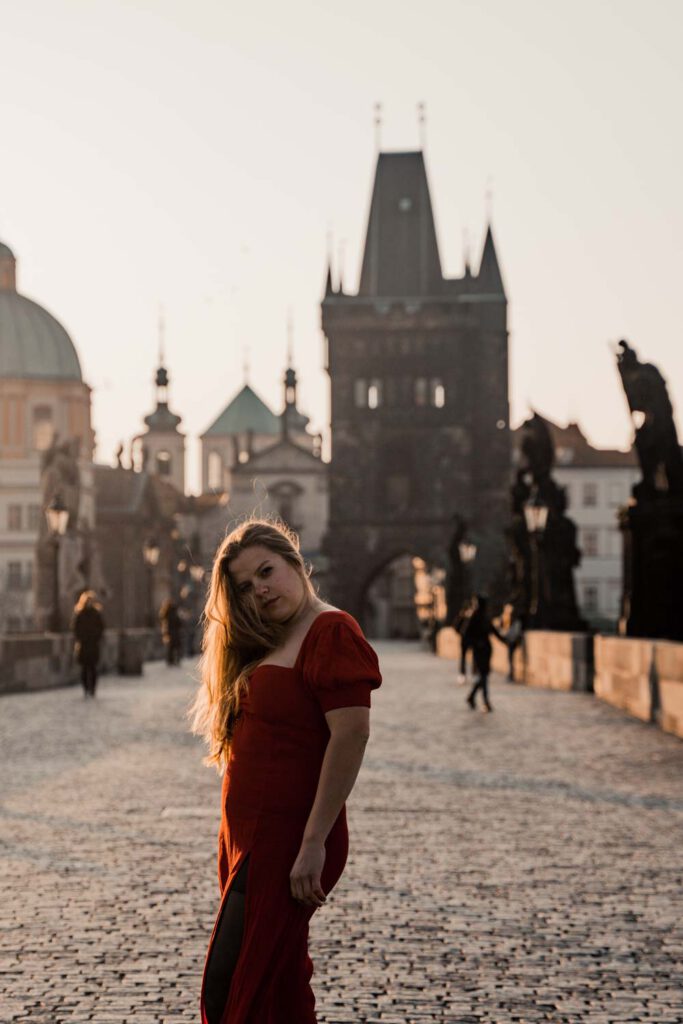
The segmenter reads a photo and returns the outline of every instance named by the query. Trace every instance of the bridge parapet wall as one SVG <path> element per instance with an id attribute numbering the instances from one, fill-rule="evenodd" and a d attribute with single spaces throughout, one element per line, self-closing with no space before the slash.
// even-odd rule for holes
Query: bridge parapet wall
<path id="1" fill-rule="evenodd" d="M 601 699 L 644 721 L 656 723 L 664 730 L 683 738 L 683 644 L 674 642 L 633 638 L 600 636 L 595 638 L 595 693 Z"/>
<path id="2" fill-rule="evenodd" d="M 80 683 L 80 667 L 73 653 L 74 640 L 70 633 L 20 635 L 0 635 L 0 694 L 36 691 Z M 99 668 L 101 674 L 112 673 L 140 675 L 144 661 L 163 657 L 163 649 L 156 629 L 134 629 L 122 631 L 106 630 L 102 641 Z"/>

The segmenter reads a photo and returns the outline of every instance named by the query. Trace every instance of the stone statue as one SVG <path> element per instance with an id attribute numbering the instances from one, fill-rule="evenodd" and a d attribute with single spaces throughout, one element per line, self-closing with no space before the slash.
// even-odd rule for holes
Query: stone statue
<path id="1" fill-rule="evenodd" d="M 78 464 L 78 458 L 80 450 L 80 441 L 77 437 L 59 443 L 59 438 L 56 434 L 51 445 L 43 454 L 41 464 L 41 484 L 43 507 L 47 508 L 56 496 L 61 500 L 69 513 L 67 532 L 73 532 L 78 528 L 80 501 L 80 472 Z"/>
<path id="2" fill-rule="evenodd" d="M 683 641 L 683 517 L 683 459 L 679 448 L 672 406 L 663 376 L 654 365 L 640 362 L 636 353 L 626 341 L 621 340 L 617 357 L 617 365 L 630 411 L 637 415 L 634 442 L 643 478 L 632 488 L 633 500 L 619 512 L 619 522 L 624 538 L 622 617 L 619 624 L 620 632 L 633 636 Z"/>
<path id="3" fill-rule="evenodd" d="M 526 625 L 535 628 L 575 631 L 586 627 L 579 615 L 576 600 L 573 573 L 580 560 L 580 552 L 576 543 L 576 527 L 566 514 L 567 503 L 565 490 L 553 480 L 554 446 L 548 423 L 535 412 L 521 427 L 521 446 L 522 462 L 511 490 L 512 508 L 511 524 L 507 532 L 511 550 L 510 563 L 510 600 L 516 613 Z M 548 509 L 544 530 L 530 535 L 524 509 L 532 501 Z"/>
<path id="4" fill-rule="evenodd" d="M 619 344 L 620 351 L 617 356 L 617 365 L 631 413 L 640 413 L 643 418 L 635 433 L 635 445 L 643 476 L 642 481 L 635 485 L 633 492 L 634 497 L 652 497 L 659 491 L 673 495 L 683 495 L 683 460 L 678 442 L 672 407 L 665 381 L 658 369 L 652 364 L 640 362 L 636 353 L 624 339 Z"/>

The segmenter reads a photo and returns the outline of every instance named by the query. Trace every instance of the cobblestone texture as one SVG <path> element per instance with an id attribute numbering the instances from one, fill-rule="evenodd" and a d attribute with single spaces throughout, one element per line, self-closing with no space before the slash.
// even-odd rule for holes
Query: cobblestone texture
<path id="1" fill-rule="evenodd" d="M 464 704 L 464 690 L 454 684 L 454 665 L 399 643 L 379 646 L 386 683 L 375 699 L 372 740 L 350 807 L 352 851 L 346 873 L 329 903 L 314 917 L 312 947 L 320 1024 L 350 1024 L 592 1022 L 599 1024 L 683 1022 L 683 903 L 681 892 L 683 833 L 683 743 L 586 696 L 527 689 L 494 683 L 494 715 L 471 713 Z M 141 680 L 103 679 L 96 702 L 87 702 L 73 689 L 0 699 L 0 1022 L 135 1024 L 196 1021 L 200 974 L 217 901 L 215 855 L 220 781 L 200 765 L 201 749 L 184 729 L 183 714 L 194 686 L 185 671 L 154 665 Z"/>

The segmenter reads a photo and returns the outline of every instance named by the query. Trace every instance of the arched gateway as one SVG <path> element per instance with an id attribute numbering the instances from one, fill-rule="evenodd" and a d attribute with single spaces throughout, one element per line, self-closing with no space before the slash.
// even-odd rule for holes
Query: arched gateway
<path id="1" fill-rule="evenodd" d="M 510 460 L 508 377 L 507 301 L 489 226 L 477 275 L 473 275 L 467 263 L 461 279 L 443 278 L 424 160 L 421 152 L 379 154 L 358 292 L 353 296 L 334 286 L 329 269 L 321 320 L 327 343 L 327 366 L 331 383 L 331 418 L 330 513 L 326 549 L 330 562 L 330 599 L 362 619 L 368 582 L 401 553 L 411 552 L 430 565 L 446 568 L 455 514 L 466 520 L 479 548 L 471 583 L 494 590 L 503 573 L 505 546 L 503 532 L 508 519 Z"/>

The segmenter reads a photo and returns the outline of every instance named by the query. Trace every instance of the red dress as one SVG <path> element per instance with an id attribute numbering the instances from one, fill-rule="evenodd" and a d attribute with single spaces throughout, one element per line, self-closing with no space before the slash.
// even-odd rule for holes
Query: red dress
<path id="1" fill-rule="evenodd" d="M 377 658 L 352 616 L 337 610 L 319 613 L 305 637 L 294 666 L 262 665 L 253 672 L 235 731 L 222 789 L 222 815 L 218 847 L 218 872 L 222 898 L 217 921 L 233 880 L 245 857 L 249 855 L 243 939 L 222 1024 L 316 1024 L 315 1001 L 310 985 L 313 968 L 307 949 L 309 919 L 314 911 L 291 897 L 289 875 L 298 854 L 308 816 L 314 800 L 329 733 L 324 713 L 341 707 L 370 706 L 370 692 L 382 683 Z M 326 840 L 326 859 L 320 882 L 327 895 L 341 876 L 349 849 L 346 816 L 343 807 Z M 214 926 L 207 955 L 208 964 L 216 930 Z M 202 985 L 201 1012 L 203 1024 L 206 1020 Z"/>

